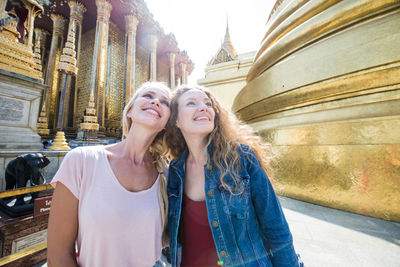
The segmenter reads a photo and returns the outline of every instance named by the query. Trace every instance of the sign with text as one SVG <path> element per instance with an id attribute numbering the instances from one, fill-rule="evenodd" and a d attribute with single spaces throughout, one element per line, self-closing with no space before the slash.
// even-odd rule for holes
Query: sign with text
<path id="1" fill-rule="evenodd" d="M 47 238 L 47 229 L 41 231 L 30 234 L 16 239 L 12 241 L 12 245 L 11 254 L 19 252 L 27 249 L 39 244 L 46 242 Z"/>
<path id="2" fill-rule="evenodd" d="M 34 217 L 44 215 L 49 213 L 52 200 L 52 196 L 48 196 L 44 197 L 38 198 L 34 200 Z"/>

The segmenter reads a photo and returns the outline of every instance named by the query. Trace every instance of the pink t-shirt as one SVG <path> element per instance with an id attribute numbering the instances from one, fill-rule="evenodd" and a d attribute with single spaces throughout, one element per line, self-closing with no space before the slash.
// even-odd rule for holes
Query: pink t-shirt
<path id="1" fill-rule="evenodd" d="M 66 155 L 58 171 L 52 181 L 53 186 L 57 182 L 63 183 L 79 201 L 79 209 L 78 213 L 79 227 L 77 240 L 78 256 L 78 264 L 83 267 L 88 266 L 135 266 L 140 267 L 153 266 L 161 255 L 161 214 L 158 197 L 159 176 L 151 188 L 138 192 L 131 192 L 127 190 L 119 183 L 112 170 L 103 146 L 75 148 Z"/>

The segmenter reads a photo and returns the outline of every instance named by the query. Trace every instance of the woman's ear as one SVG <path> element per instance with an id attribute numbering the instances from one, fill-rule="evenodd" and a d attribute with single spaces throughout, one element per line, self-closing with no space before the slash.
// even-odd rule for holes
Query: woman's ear
<path id="1" fill-rule="evenodd" d="M 133 118 L 131 118 L 133 114 L 130 113 L 134 112 L 132 110 L 133 106 L 132 106 L 128 109 L 127 114 L 126 116 L 131 119 Z"/>

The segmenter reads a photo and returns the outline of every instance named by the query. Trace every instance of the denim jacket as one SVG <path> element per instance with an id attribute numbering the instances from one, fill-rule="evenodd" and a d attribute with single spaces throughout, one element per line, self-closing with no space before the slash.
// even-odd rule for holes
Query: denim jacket
<path id="1" fill-rule="evenodd" d="M 278 200 L 266 174 L 254 152 L 246 146 L 242 145 L 242 150 L 240 154 L 240 161 L 241 167 L 239 171 L 240 181 L 239 185 L 235 187 L 232 177 L 225 175 L 223 180 L 234 189 L 233 195 L 221 185 L 219 169 L 213 163 L 204 166 L 205 182 L 205 196 L 208 218 L 219 260 L 226 266 L 302 266 L 298 259 L 293 246 L 292 236 Z M 179 228 L 182 206 L 183 187 L 185 172 L 185 166 L 188 150 L 186 150 L 180 157 L 172 161 L 169 168 L 168 191 L 169 206 L 168 217 L 168 231 L 170 242 L 171 260 L 172 266 L 180 266 L 181 254 L 181 245 L 178 239 Z M 212 144 L 206 149 L 211 157 Z"/>

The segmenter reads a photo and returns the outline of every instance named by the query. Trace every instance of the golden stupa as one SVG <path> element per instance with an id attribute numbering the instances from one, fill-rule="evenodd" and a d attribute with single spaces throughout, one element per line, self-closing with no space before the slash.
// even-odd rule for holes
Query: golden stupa
<path id="1" fill-rule="evenodd" d="M 301 200 L 388 220 L 400 222 L 400 0 L 362 0 L 342 1 L 284 0 L 277 1 L 268 21 L 265 35 L 247 77 L 247 84 L 234 99 L 233 110 L 238 113 L 240 118 L 251 124 L 265 140 L 271 143 L 277 155 L 274 165 L 274 184 L 278 193 Z"/>

